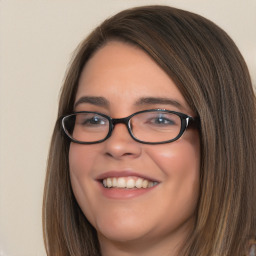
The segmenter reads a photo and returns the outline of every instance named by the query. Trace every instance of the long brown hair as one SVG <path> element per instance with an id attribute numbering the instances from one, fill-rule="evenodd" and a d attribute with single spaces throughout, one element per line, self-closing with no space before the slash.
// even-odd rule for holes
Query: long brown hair
<path id="1" fill-rule="evenodd" d="M 225 32 L 208 20 L 198 15 L 185 11 L 165 6 L 147 6 L 125 10 L 106 20 L 89 35 L 79 46 L 68 70 L 61 94 L 57 121 L 54 130 L 49 155 L 47 172 L 45 184 L 43 210 L 43 226 L 46 250 L 49 256 L 92 256 L 101 255 L 96 232 L 80 209 L 75 199 L 70 185 L 68 155 L 70 141 L 63 135 L 60 123 L 60 117 L 66 114 L 72 113 L 79 77 L 84 66 L 91 56 L 109 40 L 120 40 L 137 46 L 150 55 L 153 59 L 174 81 L 190 106 L 200 118 L 200 129 L 201 149 L 200 196 L 197 209 L 195 227 L 192 233 L 185 243 L 181 255 L 200 256 L 230 255 L 239 256 L 245 254 L 247 242 L 256 235 L 256 175 L 255 171 L 256 135 L 256 110 L 255 97 L 247 67 L 235 44 Z"/>

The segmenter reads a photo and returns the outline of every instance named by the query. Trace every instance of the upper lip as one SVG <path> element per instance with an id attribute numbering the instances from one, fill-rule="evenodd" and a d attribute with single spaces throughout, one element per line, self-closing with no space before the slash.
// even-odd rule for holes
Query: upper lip
<path id="1" fill-rule="evenodd" d="M 146 179 L 152 181 L 160 182 L 154 178 L 151 177 L 143 174 L 137 173 L 132 171 L 124 170 L 120 171 L 110 170 L 112 171 L 108 171 L 101 174 L 96 177 L 96 180 L 102 181 L 103 179 L 117 177 L 115 178 L 122 177 L 127 177 L 132 176 L 141 178 Z"/>

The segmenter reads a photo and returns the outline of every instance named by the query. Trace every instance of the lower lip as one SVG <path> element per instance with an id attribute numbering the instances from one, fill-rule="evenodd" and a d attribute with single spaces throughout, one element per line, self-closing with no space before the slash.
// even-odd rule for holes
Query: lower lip
<path id="1" fill-rule="evenodd" d="M 106 197 L 112 199 L 128 199 L 136 197 L 142 195 L 151 191 L 157 187 L 157 185 L 154 186 L 149 188 L 136 188 L 132 189 L 118 188 L 106 188 L 101 184 L 103 183 L 99 183 L 102 194 Z"/>

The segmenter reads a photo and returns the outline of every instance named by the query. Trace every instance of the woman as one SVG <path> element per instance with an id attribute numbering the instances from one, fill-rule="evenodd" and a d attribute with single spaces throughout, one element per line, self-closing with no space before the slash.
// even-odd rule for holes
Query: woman
<path id="1" fill-rule="evenodd" d="M 60 99 L 58 117 L 52 139 L 45 187 L 43 213 L 45 243 L 48 255 L 112 255 L 189 255 L 193 256 L 218 255 L 253 255 L 253 247 L 249 248 L 249 241 L 256 236 L 255 173 L 256 131 L 255 120 L 256 114 L 255 99 L 247 67 L 236 46 L 226 33 L 210 21 L 189 12 L 165 6 L 148 6 L 123 11 L 104 22 L 79 46 L 66 77 Z"/>

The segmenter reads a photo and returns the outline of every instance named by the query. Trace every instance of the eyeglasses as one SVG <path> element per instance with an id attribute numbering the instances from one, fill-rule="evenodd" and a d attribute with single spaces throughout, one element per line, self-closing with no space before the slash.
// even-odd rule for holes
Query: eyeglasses
<path id="1" fill-rule="evenodd" d="M 138 142 L 146 144 L 160 144 L 172 142 L 180 138 L 190 123 L 194 123 L 196 119 L 183 113 L 161 109 L 151 109 L 137 112 L 127 117 L 114 119 L 102 113 L 85 111 L 78 112 L 62 117 L 62 127 L 65 133 L 73 142 L 83 144 L 93 144 L 102 142 L 108 139 L 111 135 L 116 124 L 125 124 L 131 137 Z"/>

